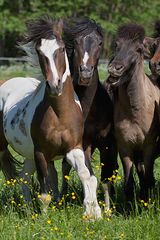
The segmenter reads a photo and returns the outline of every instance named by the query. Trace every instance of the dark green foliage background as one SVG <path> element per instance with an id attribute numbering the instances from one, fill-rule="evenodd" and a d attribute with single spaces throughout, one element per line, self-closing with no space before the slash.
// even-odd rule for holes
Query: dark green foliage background
<path id="1" fill-rule="evenodd" d="M 129 22 L 136 22 L 142 24 L 145 28 L 147 34 L 151 35 L 153 32 L 153 27 L 155 20 L 159 19 L 160 4 L 159 0 L 114 0 L 69 0 L 45 0 L 0 0 L 0 56 L 17 56 L 17 51 L 14 47 L 16 40 L 20 38 L 25 29 L 25 21 L 36 17 L 44 14 L 48 14 L 54 17 L 66 17 L 70 16 L 75 17 L 80 17 L 87 16 L 95 20 L 101 24 L 105 31 L 105 39 L 104 50 L 103 55 L 106 56 L 108 54 L 109 48 L 115 32 L 118 26 L 124 23 Z"/>

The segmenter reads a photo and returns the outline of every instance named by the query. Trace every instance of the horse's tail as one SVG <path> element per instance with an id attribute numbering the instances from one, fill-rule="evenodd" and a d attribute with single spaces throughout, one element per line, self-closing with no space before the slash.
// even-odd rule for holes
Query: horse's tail
<path id="1" fill-rule="evenodd" d="M 8 149 L 7 149 L 3 155 L 3 157 L 1 159 L 1 169 L 4 175 L 7 180 L 12 179 L 14 179 L 19 176 L 20 173 L 23 166 L 23 162 L 22 162 L 18 160 L 14 157 L 13 156 Z"/>

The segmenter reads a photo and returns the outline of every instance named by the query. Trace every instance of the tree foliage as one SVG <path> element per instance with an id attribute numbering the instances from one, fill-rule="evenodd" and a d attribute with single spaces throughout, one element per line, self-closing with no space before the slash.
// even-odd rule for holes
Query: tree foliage
<path id="1" fill-rule="evenodd" d="M 3 44 L 3 50 L 6 49 L 10 48 L 15 40 L 19 36 L 24 32 L 25 28 L 25 22 L 30 19 L 41 15 L 48 14 L 56 18 L 59 17 L 80 17 L 87 16 L 94 19 L 101 24 L 105 31 L 106 35 L 104 48 L 106 53 L 107 53 L 115 32 L 118 26 L 124 23 L 129 22 L 136 22 L 142 24 L 145 28 L 147 34 L 153 34 L 153 25 L 155 20 L 159 19 L 159 15 L 160 5 L 159 0 L 111 0 L 67 0 L 45 0 L 0 0 L 0 46 L 1 44 L 0 55 L 1 53 Z M 8 55 L 15 55 L 15 52 L 10 51 L 5 53 Z M 8 37 L 10 38 L 11 42 L 9 42 Z"/>

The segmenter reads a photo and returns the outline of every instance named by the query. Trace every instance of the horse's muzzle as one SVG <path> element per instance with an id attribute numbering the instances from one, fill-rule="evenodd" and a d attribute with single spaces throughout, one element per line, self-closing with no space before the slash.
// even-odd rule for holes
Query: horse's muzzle
<path id="1" fill-rule="evenodd" d="M 52 86 L 48 80 L 46 83 L 46 87 L 49 94 L 49 95 L 56 96 L 60 96 L 62 93 L 63 88 L 63 84 L 61 82 L 57 85 L 56 86 Z"/>
<path id="2" fill-rule="evenodd" d="M 118 77 L 122 76 L 123 73 L 125 68 L 124 67 L 123 65 L 119 64 L 109 64 L 108 69 L 109 74 L 114 77 Z"/>

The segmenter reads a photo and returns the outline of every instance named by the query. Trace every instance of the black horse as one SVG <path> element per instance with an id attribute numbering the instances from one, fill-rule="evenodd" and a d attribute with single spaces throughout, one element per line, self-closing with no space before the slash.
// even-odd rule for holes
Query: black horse
<path id="1" fill-rule="evenodd" d="M 80 100 L 83 112 L 85 122 L 83 140 L 83 147 L 86 159 L 86 164 L 92 173 L 92 169 L 90 163 L 91 157 L 95 149 L 98 148 L 100 155 L 100 160 L 102 164 L 101 175 L 101 179 L 105 192 L 105 201 L 106 209 L 109 209 L 110 205 L 109 199 L 109 195 L 111 183 L 108 179 L 113 175 L 114 171 L 118 168 L 117 159 L 117 147 L 113 132 L 113 104 L 108 92 L 99 80 L 98 70 L 97 67 L 101 49 L 102 49 L 104 37 L 102 27 L 94 21 L 87 18 L 83 19 L 79 19 L 68 21 L 64 27 L 64 39 L 69 60 L 71 72 L 73 79 L 74 88 Z M 70 167 L 64 159 L 63 164 L 63 171 L 64 175 L 69 175 Z M 63 176 L 62 194 L 66 193 L 67 185 Z"/>

